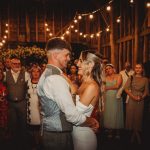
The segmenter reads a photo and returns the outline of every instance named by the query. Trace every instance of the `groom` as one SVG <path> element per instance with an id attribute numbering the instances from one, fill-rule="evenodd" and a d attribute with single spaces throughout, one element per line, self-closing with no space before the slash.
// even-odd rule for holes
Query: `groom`
<path id="1" fill-rule="evenodd" d="M 42 134 L 43 132 L 42 141 L 44 149 L 45 150 L 72 150 L 73 148 L 73 143 L 71 135 L 73 125 L 87 126 L 90 127 L 95 130 L 98 129 L 99 125 L 97 121 L 93 118 L 87 117 L 82 114 L 78 112 L 73 102 L 72 97 L 70 92 L 70 88 L 68 83 L 62 75 L 63 73 L 62 69 L 63 71 L 67 66 L 67 64 L 70 60 L 71 51 L 71 47 L 69 43 L 66 42 L 66 41 L 56 37 L 56 38 L 51 39 L 47 42 L 46 49 L 47 52 L 48 62 L 47 66 L 40 79 L 38 85 L 38 94 L 40 98 L 42 115 Z"/>

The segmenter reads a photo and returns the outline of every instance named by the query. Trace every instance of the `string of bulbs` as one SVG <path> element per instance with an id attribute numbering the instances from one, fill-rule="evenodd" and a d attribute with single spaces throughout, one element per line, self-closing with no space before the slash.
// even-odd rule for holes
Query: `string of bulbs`
<path id="1" fill-rule="evenodd" d="M 102 32 L 103 32 L 102 30 L 98 31 L 95 33 L 87 34 L 89 33 L 84 33 L 80 31 L 76 28 L 75 29 L 76 24 L 80 22 L 80 19 L 81 21 L 83 17 L 87 17 L 88 15 L 88 17 L 91 21 L 94 17 L 94 14 L 100 12 L 101 12 L 105 7 L 108 12 L 111 11 L 111 3 L 114 1 L 112 0 L 110 1 L 101 8 L 98 9 L 93 11 L 93 12 L 86 13 L 80 14 L 76 13 L 76 15 L 75 15 L 73 20 L 71 21 L 69 25 L 66 29 L 64 33 L 60 36 L 63 40 L 65 35 L 69 35 L 72 29 L 73 31 L 73 28 L 75 33 L 79 33 L 80 36 L 84 38 L 91 37 L 89 38 L 99 37 Z M 110 30 L 109 21 L 108 23 L 106 18 L 103 18 L 107 26 L 106 31 L 109 32 Z"/>
<path id="2" fill-rule="evenodd" d="M 3 47 L 6 42 L 6 41 L 8 37 L 8 26 L 9 26 L 7 22 L 5 25 L 6 30 L 5 28 L 5 33 L 2 38 L 0 42 L 0 49 Z"/>

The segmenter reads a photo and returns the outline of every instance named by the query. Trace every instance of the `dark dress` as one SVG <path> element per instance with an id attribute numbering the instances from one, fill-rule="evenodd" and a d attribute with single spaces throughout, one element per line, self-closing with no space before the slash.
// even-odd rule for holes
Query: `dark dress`
<path id="1" fill-rule="evenodd" d="M 126 129 L 133 130 L 141 131 L 142 127 L 143 116 L 144 104 L 144 100 L 138 101 L 138 102 L 129 97 L 129 100 L 127 104 L 126 105 Z M 132 85 L 131 83 L 131 79 L 129 78 L 127 81 L 126 86 L 125 84 L 125 89 L 127 89 L 131 90 L 132 94 L 135 95 L 142 96 L 144 92 L 147 92 L 148 94 L 148 79 L 144 77 L 136 77 L 134 76 L 132 81 Z"/>

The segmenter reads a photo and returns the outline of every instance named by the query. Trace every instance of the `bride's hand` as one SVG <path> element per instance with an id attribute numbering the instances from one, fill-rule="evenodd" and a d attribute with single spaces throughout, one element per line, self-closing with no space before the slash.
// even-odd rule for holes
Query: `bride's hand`
<path id="1" fill-rule="evenodd" d="M 97 120 L 93 118 L 94 120 L 94 122 L 93 127 L 91 127 L 94 132 L 97 133 L 99 129 L 100 126 L 98 121 Z"/>

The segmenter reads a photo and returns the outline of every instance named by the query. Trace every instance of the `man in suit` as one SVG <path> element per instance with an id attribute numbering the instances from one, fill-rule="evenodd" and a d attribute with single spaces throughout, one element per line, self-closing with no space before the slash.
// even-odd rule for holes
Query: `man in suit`
<path id="1" fill-rule="evenodd" d="M 26 107 L 26 103 L 27 85 L 29 81 L 30 83 L 30 77 L 28 73 L 24 70 L 21 69 L 21 62 L 19 58 L 15 57 L 12 57 L 10 63 L 11 69 L 5 72 L 5 80 L 8 93 L 8 99 L 9 105 L 8 112 L 9 110 L 8 117 L 8 125 L 11 135 L 12 135 L 13 145 L 16 148 L 20 146 L 24 148 L 22 149 L 27 149 L 26 146 L 27 138 L 26 119 L 27 110 Z"/>

